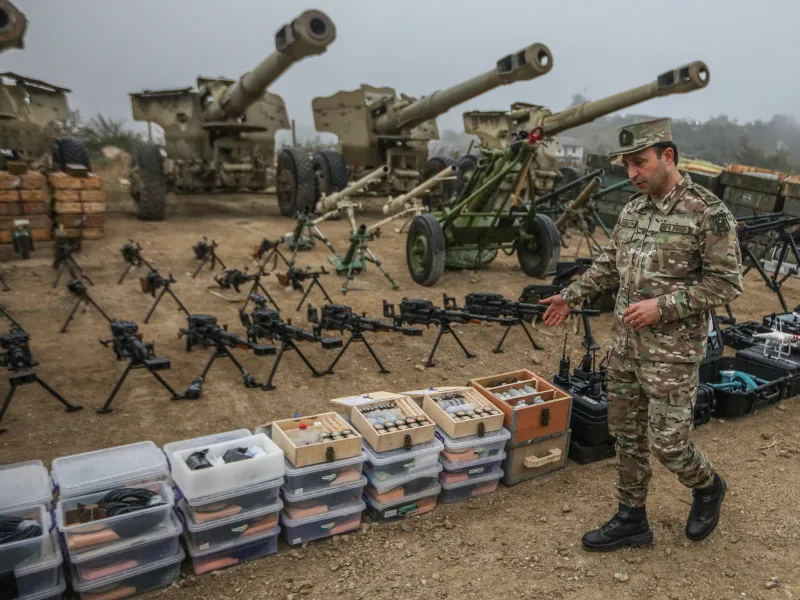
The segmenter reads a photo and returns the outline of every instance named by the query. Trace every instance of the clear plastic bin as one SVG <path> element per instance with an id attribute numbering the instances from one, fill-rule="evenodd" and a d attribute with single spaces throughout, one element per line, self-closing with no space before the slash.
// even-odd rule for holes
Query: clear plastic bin
<path id="1" fill-rule="evenodd" d="M 313 492 L 349 484 L 358 480 L 362 477 L 363 464 L 367 459 L 366 453 L 362 452 L 359 456 L 347 458 L 332 462 L 315 464 L 300 468 L 295 468 L 286 460 L 285 465 L 285 474 L 286 482 L 283 489 L 293 494 L 300 494 Z"/>
<path id="2" fill-rule="evenodd" d="M 330 537 L 337 534 L 344 533 L 357 529 L 361 522 L 362 513 L 367 506 L 362 500 L 357 505 L 330 512 L 322 515 L 293 519 L 288 516 L 285 511 L 281 513 L 281 521 L 285 538 L 288 544 L 296 545 L 315 540 Z"/>
<path id="3" fill-rule="evenodd" d="M 503 471 L 499 470 L 498 472 L 489 474 L 473 479 L 452 484 L 441 482 L 441 493 L 439 498 L 442 503 L 449 503 L 464 500 L 475 497 L 494 492 L 497 488 L 500 479 L 503 475 Z"/>
<path id="4" fill-rule="evenodd" d="M 180 579 L 181 563 L 185 557 L 184 550 L 179 548 L 178 553 L 174 556 L 155 563 L 138 567 L 111 575 L 107 577 L 89 582 L 82 582 L 73 577 L 72 587 L 80 596 L 81 600 L 119 600 L 170 585 Z"/>
<path id="5" fill-rule="evenodd" d="M 511 437 L 510 432 L 505 428 L 487 433 L 483 436 L 471 436 L 455 439 L 451 438 L 443 431 L 437 428 L 436 436 L 443 442 L 444 448 L 441 456 L 442 460 L 450 463 L 469 462 L 484 458 L 499 457 L 502 453 L 507 440 Z"/>
<path id="6" fill-rule="evenodd" d="M 173 513 L 164 527 L 146 533 L 135 538 L 124 539 L 99 549 L 77 554 L 70 554 L 70 562 L 73 566 L 75 574 L 80 581 L 90 582 L 110 576 L 116 573 L 137 567 L 155 563 L 176 555 L 178 551 L 179 541 L 183 528 L 177 515 Z"/>
<path id="7" fill-rule="evenodd" d="M 67 524 L 67 512 L 77 509 L 81 505 L 88 505 L 99 502 L 109 492 L 101 492 L 73 498 L 59 500 L 56 510 L 58 528 L 62 532 L 66 546 L 70 554 L 106 546 L 127 538 L 135 538 L 147 532 L 153 532 L 159 528 L 167 527 L 174 503 L 174 496 L 171 488 L 163 482 L 157 482 L 147 487 L 157 493 L 163 502 L 159 505 L 128 513 L 82 523 Z"/>
<path id="8" fill-rule="evenodd" d="M 52 486 L 48 470 L 41 461 L 35 460 L 8 465 L 0 466 L 0 510 L 33 507 L 43 504 L 48 512 L 52 505 Z"/>
<path id="9" fill-rule="evenodd" d="M 367 478 L 362 476 L 358 481 L 335 489 L 325 489 L 314 492 L 301 494 L 293 494 L 283 489 L 283 496 L 285 505 L 284 512 L 290 519 L 296 520 L 306 518 L 311 518 L 328 513 L 337 511 L 357 505 L 361 500 L 362 491 L 367 482 Z"/>
<path id="10" fill-rule="evenodd" d="M 215 548 L 233 541 L 250 538 L 258 536 L 279 526 L 278 516 L 283 506 L 282 501 L 278 500 L 272 505 L 236 515 L 229 518 L 200 524 L 195 523 L 188 519 L 186 521 L 185 539 L 191 542 L 194 547 L 201 551 Z M 181 502 L 178 509 L 185 514 L 185 502 Z"/>
<path id="11" fill-rule="evenodd" d="M 365 488 L 365 492 L 373 499 L 382 503 L 400 502 L 407 497 L 431 490 L 436 486 L 443 467 L 438 463 L 423 471 L 392 478 L 381 482 L 373 482 Z"/>
<path id="12" fill-rule="evenodd" d="M 503 459 L 505 459 L 505 452 L 502 452 L 500 456 L 492 456 L 468 462 L 459 462 L 453 463 L 442 458 L 443 471 L 440 475 L 440 481 L 444 483 L 453 484 L 472 480 L 487 475 L 501 472 Z"/>
<path id="13" fill-rule="evenodd" d="M 409 516 L 424 514 L 434 509 L 441 489 L 440 485 L 437 484 L 430 489 L 408 496 L 397 502 L 382 502 L 368 495 L 366 497 L 368 514 L 373 522 L 391 521 L 400 520 Z"/>
<path id="14" fill-rule="evenodd" d="M 0 545 L 0 573 L 9 572 L 21 566 L 32 565 L 47 555 L 51 522 L 50 514 L 46 510 L 44 504 L 36 507 L 1 511 L 4 516 L 28 519 L 39 524 L 42 532 L 34 537 Z"/>
<path id="15" fill-rule="evenodd" d="M 65 580 L 59 568 L 57 575 L 58 582 L 55 586 L 48 589 L 44 589 L 38 592 L 26 595 L 20 595 L 18 600 L 62 600 L 62 599 L 67 587 Z"/>
<path id="16" fill-rule="evenodd" d="M 76 497 L 99 491 L 125 487 L 135 487 L 145 483 L 169 479 L 169 470 L 166 458 L 163 453 L 153 442 L 148 441 L 55 459 L 52 464 L 52 478 L 58 489 L 61 499 Z"/>
<path id="17" fill-rule="evenodd" d="M 173 479 L 180 489 L 184 497 L 192 501 L 217 495 L 230 493 L 283 477 L 284 473 L 284 453 L 273 441 L 264 434 L 256 434 L 213 443 L 201 443 L 188 448 L 190 440 L 179 443 L 182 447 L 175 451 L 170 444 L 168 455 Z M 208 457 L 221 457 L 229 450 L 241 447 L 258 447 L 264 452 L 248 459 L 192 471 L 185 461 L 190 455 L 206 449 Z M 206 440 L 215 436 L 207 436 L 199 440 Z"/>
<path id="18" fill-rule="evenodd" d="M 58 585 L 63 559 L 58 541 L 57 531 L 53 530 L 46 541 L 42 556 L 38 561 L 25 563 L 14 571 L 16 590 L 16 597 L 21 597 L 37 595 L 43 592 L 53 591 Z"/>
<path id="19" fill-rule="evenodd" d="M 400 449 L 383 452 L 375 452 L 365 440 L 363 444 L 364 451 L 367 456 L 367 464 L 364 469 L 371 481 L 377 482 L 386 480 L 390 478 L 423 471 L 438 463 L 440 452 L 445 448 L 439 440 L 433 440 L 424 444 L 414 446 L 410 449 Z"/>
<path id="20" fill-rule="evenodd" d="M 192 543 L 190 539 L 185 538 L 188 551 L 191 558 L 192 566 L 195 576 L 226 568 L 257 558 L 277 552 L 280 527 L 277 527 L 254 538 L 233 540 L 226 544 L 205 550 L 199 550 Z"/>
<path id="21" fill-rule="evenodd" d="M 194 523 L 201 524 L 230 518 L 241 513 L 255 510 L 275 504 L 279 499 L 280 489 L 284 482 L 284 478 L 278 478 L 240 490 L 197 499 L 185 499 L 184 508 L 187 515 Z"/>

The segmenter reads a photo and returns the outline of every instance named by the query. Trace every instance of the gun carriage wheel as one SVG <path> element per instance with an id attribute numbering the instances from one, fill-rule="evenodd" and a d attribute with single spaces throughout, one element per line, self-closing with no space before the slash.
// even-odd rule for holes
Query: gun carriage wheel
<path id="1" fill-rule="evenodd" d="M 286 148 L 279 153 L 276 176 L 276 183 L 278 200 L 280 212 L 283 216 L 293 217 L 299 212 L 306 209 L 312 209 L 315 205 L 316 178 L 312 161 L 307 152 L 292 148 Z"/>
<path id="2" fill-rule="evenodd" d="M 68 137 L 55 139 L 52 156 L 53 168 L 57 170 L 64 170 L 67 165 L 80 165 L 91 171 L 91 167 L 88 149 L 82 140 Z"/>
<path id="3" fill-rule="evenodd" d="M 342 156 L 339 152 L 332 150 L 321 150 L 315 153 L 313 160 L 313 168 L 316 176 L 315 203 L 319 201 L 320 197 L 324 194 L 326 196 L 342 190 L 348 186 L 348 174 L 347 167 Z"/>
<path id="4" fill-rule="evenodd" d="M 458 162 L 458 177 L 456 181 L 456 194 L 460 196 L 463 191 L 466 187 L 470 180 L 474 171 L 477 167 L 478 163 L 478 156 L 470 154 L 462 157 Z"/>
<path id="5" fill-rule="evenodd" d="M 515 243 L 519 265 L 526 275 L 533 277 L 541 278 L 554 271 L 560 257 L 561 241 L 559 233 L 554 223 L 548 216 L 541 214 L 536 214 L 532 224 L 532 228 L 525 236 L 521 230 L 520 235 Z"/>
<path id="6" fill-rule="evenodd" d="M 434 285 L 440 278 L 444 270 L 446 245 L 443 231 L 437 219 L 431 214 L 423 213 L 413 219 L 409 228 L 406 247 L 406 254 L 409 271 L 413 280 L 420 285 L 429 286 Z"/>
<path id="7" fill-rule="evenodd" d="M 134 154 L 134 169 L 131 183 L 132 195 L 136 203 L 136 217 L 142 220 L 153 221 L 164 220 L 166 204 L 167 187 L 163 164 L 163 158 L 160 146 L 149 144 L 137 148 Z"/>
<path id="8" fill-rule="evenodd" d="M 455 196 L 458 191 L 458 180 L 446 180 L 441 182 L 438 186 L 422 197 L 423 203 L 430 208 L 433 203 L 435 209 L 446 204 Z M 457 161 L 449 157 L 443 156 L 439 156 L 428 159 L 421 181 L 426 181 L 440 172 L 451 166 L 457 167 Z"/>

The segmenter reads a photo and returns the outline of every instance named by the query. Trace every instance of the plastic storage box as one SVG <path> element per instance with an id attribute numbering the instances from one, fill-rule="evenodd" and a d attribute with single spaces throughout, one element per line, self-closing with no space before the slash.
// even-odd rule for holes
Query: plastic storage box
<path id="1" fill-rule="evenodd" d="M 295 545 L 355 530 L 360 526 L 362 514 L 367 504 L 360 500 L 355 506 L 344 508 L 319 515 L 293 519 L 288 516 L 285 511 L 281 513 L 281 520 L 286 541 L 291 545 Z"/>
<path id="2" fill-rule="evenodd" d="M 401 475 L 379 482 L 373 482 L 365 488 L 365 493 L 375 500 L 384 503 L 399 502 L 409 496 L 430 490 L 436 486 L 443 467 L 441 464 L 437 464 L 423 471 Z"/>
<path id="3" fill-rule="evenodd" d="M 48 470 L 40 460 L 17 463 L 0 467 L 0 509 L 12 509 L 30 507 L 42 505 L 49 511 L 52 504 L 52 487 Z"/>
<path id="4" fill-rule="evenodd" d="M 90 582 L 111 576 L 116 573 L 137 567 L 155 563 L 176 555 L 180 544 L 179 540 L 183 528 L 176 514 L 172 514 L 166 526 L 134 538 L 124 539 L 104 547 L 86 552 L 68 555 L 78 581 Z"/>
<path id="5" fill-rule="evenodd" d="M 453 484 L 477 479 L 489 474 L 500 473 L 502 461 L 505 457 L 505 452 L 502 452 L 500 456 L 492 456 L 475 460 L 470 462 L 452 462 L 442 459 L 442 464 L 444 468 L 440 475 L 440 481 L 444 483 Z"/>
<path id="6" fill-rule="evenodd" d="M 233 516 L 229 518 L 200 524 L 195 523 L 187 518 L 184 537 L 198 550 L 203 551 L 227 544 L 233 541 L 254 537 L 274 529 L 279 526 L 278 516 L 284 504 L 278 499 L 273 505 L 260 508 Z M 182 501 L 179 506 L 181 511 L 185 513 L 185 505 Z"/>
<path id="7" fill-rule="evenodd" d="M 283 495 L 285 504 L 284 513 L 291 519 L 311 518 L 315 516 L 324 515 L 331 512 L 337 512 L 342 509 L 350 508 L 360 503 L 363 488 L 367 483 L 367 478 L 362 476 L 359 480 L 353 483 L 333 489 L 325 489 L 310 493 L 294 494 L 284 490 Z"/>
<path id="8" fill-rule="evenodd" d="M 195 575 L 199 575 L 233 566 L 249 560 L 276 553 L 280 526 L 273 529 L 251 538 L 233 540 L 227 543 L 209 549 L 201 550 L 195 547 L 189 538 L 185 538 L 188 551 L 191 558 L 192 566 Z"/>
<path id="9" fill-rule="evenodd" d="M 506 443 L 511 437 L 510 432 L 504 428 L 499 430 L 488 433 L 483 436 L 472 436 L 455 439 L 451 438 L 441 430 L 437 430 L 437 436 L 443 443 L 444 449 L 441 455 L 442 459 L 450 463 L 467 462 L 472 462 L 478 459 L 494 457 L 498 457 L 503 453 L 503 449 Z"/>
<path id="10" fill-rule="evenodd" d="M 368 495 L 365 495 L 368 513 L 373 522 L 400 520 L 408 516 L 421 515 L 434 509 L 441 489 L 438 483 L 430 489 L 407 496 L 400 501 L 382 502 Z"/>
<path id="11" fill-rule="evenodd" d="M 58 489 L 61 499 L 69 498 L 122 487 L 135 487 L 140 484 L 169 479 L 169 470 L 166 458 L 161 450 L 152 442 L 148 441 L 55 459 L 52 464 L 52 478 Z"/>
<path id="12" fill-rule="evenodd" d="M 362 476 L 363 463 L 368 459 L 366 453 L 362 452 L 359 456 L 347 458 L 327 463 L 321 463 L 299 468 L 292 467 L 288 460 L 285 463 L 285 479 L 284 490 L 294 494 L 302 494 L 337 487 L 358 481 Z"/>
<path id="13" fill-rule="evenodd" d="M 6 574 L 0 575 L 0 588 L 3 592 L 10 591 L 10 597 L 19 598 L 39 594 L 43 592 L 51 592 L 58 587 L 63 560 L 59 545 L 56 531 L 54 529 L 50 534 L 46 542 L 41 558 L 33 562 L 28 561 L 14 570 L 12 578 Z M 1 589 L 6 585 L 9 589 Z M 1 593 L 0 597 L 8 597 Z"/>
<path id="14" fill-rule="evenodd" d="M 282 450 L 264 434 L 251 435 L 215 442 L 213 438 L 230 434 L 218 434 L 218 436 L 207 436 L 198 440 L 189 440 L 165 447 L 170 463 L 172 478 L 186 498 L 193 501 L 220 494 L 225 494 L 281 478 L 284 474 L 284 455 Z M 185 461 L 189 456 L 201 451 L 207 451 L 206 457 L 222 457 L 227 451 L 241 447 L 259 448 L 264 452 L 248 459 L 226 463 L 208 468 L 191 470 Z M 207 443 L 193 443 L 198 441 Z"/>
<path id="15" fill-rule="evenodd" d="M 157 482 L 150 488 L 157 492 L 163 503 L 158 505 L 128 513 L 82 523 L 67 524 L 67 513 L 81 506 L 100 502 L 107 492 L 101 492 L 73 498 L 59 500 L 56 509 L 57 524 L 64 537 L 65 544 L 70 554 L 106 546 L 123 539 L 137 537 L 149 532 L 154 532 L 160 528 L 170 527 L 171 510 L 174 505 L 174 496 L 171 488 L 163 482 Z"/>
<path id="16" fill-rule="evenodd" d="M 282 477 L 246 488 L 197 499 L 186 499 L 183 507 L 187 516 L 195 523 L 200 524 L 229 518 L 242 513 L 273 505 L 279 500 L 280 487 L 285 483 Z"/>
<path id="17" fill-rule="evenodd" d="M 34 520 L 40 527 L 40 533 L 33 537 L 0 545 L 0 573 L 5 573 L 14 570 L 23 565 L 31 565 L 47 555 L 48 545 L 50 541 L 49 532 L 51 524 L 51 519 L 43 504 L 36 507 L 11 510 L 3 510 L 3 516 Z"/>
<path id="18" fill-rule="evenodd" d="M 81 600 L 118 600 L 170 585 L 180 579 L 180 571 L 181 563 L 185 557 L 184 551 L 180 548 L 176 555 L 158 562 L 123 571 L 107 577 L 89 582 L 81 582 L 73 578 L 72 587 L 80 596 Z"/>
<path id="19" fill-rule="evenodd" d="M 440 496 L 440 501 L 444 503 L 449 503 L 464 500 L 475 497 L 494 492 L 497 488 L 500 479 L 503 475 L 502 470 L 473 479 L 450 484 L 442 482 L 441 484 L 442 490 Z"/>
<path id="20" fill-rule="evenodd" d="M 59 572 L 58 582 L 54 587 L 42 590 L 32 594 L 20 596 L 18 600 L 62 600 L 63 595 L 66 590 L 66 583 L 63 576 L 62 577 Z"/>
<path id="21" fill-rule="evenodd" d="M 437 464 L 439 460 L 439 453 L 445 449 L 440 440 L 434 440 L 427 443 L 413 446 L 409 449 L 400 449 L 383 452 L 375 452 L 368 443 L 364 442 L 364 451 L 367 457 L 367 465 L 363 468 L 371 481 L 376 482 L 384 481 L 390 478 L 423 471 Z"/>

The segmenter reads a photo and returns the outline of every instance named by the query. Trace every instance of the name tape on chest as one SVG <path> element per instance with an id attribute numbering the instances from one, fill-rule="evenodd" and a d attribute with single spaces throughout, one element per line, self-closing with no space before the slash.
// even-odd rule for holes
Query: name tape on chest
<path id="1" fill-rule="evenodd" d="M 620 226 L 623 227 L 637 227 L 638 223 L 638 221 L 637 220 L 627 219 L 621 219 L 620 222 Z"/>
<path id="2" fill-rule="evenodd" d="M 660 226 L 660 232 L 672 233 L 683 234 L 690 234 L 692 231 L 692 227 L 685 225 L 680 225 L 672 223 L 662 223 Z"/>

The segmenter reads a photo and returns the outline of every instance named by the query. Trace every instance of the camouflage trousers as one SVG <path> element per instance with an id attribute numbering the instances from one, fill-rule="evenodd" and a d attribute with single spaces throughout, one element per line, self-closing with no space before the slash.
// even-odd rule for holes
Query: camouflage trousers
<path id="1" fill-rule="evenodd" d="M 683 485 L 692 488 L 705 487 L 713 482 L 714 467 L 704 455 L 689 439 L 693 426 L 693 407 L 696 400 L 699 374 L 697 363 L 672 363 L 632 360 L 612 351 L 607 369 L 608 413 L 609 432 L 615 437 L 618 460 L 618 473 L 617 486 L 620 503 L 632 507 L 645 507 L 649 481 L 652 475 L 650 458 L 653 453 L 667 469 L 676 474 Z"/>

